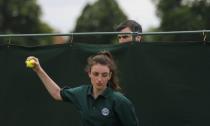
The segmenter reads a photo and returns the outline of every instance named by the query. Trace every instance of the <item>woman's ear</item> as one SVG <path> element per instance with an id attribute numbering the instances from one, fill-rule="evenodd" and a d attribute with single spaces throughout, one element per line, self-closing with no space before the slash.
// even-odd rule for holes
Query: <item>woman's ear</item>
<path id="1" fill-rule="evenodd" d="M 109 75 L 109 80 L 110 80 L 112 76 L 112 72 L 110 72 Z"/>
<path id="2" fill-rule="evenodd" d="M 89 71 L 87 72 L 89 77 L 91 77 L 91 72 Z"/>

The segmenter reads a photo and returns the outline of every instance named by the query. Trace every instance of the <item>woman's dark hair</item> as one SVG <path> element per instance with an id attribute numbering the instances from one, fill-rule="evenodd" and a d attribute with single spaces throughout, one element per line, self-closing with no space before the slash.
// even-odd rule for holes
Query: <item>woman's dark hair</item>
<path id="1" fill-rule="evenodd" d="M 92 66 L 96 64 L 98 64 L 105 65 L 109 67 L 111 73 L 112 73 L 111 75 L 110 82 L 108 82 L 109 86 L 113 89 L 115 90 L 119 90 L 121 89 L 119 84 L 119 80 L 117 74 L 117 68 L 112 56 L 110 52 L 106 51 L 102 51 L 98 52 L 95 56 L 90 56 L 87 61 L 88 63 L 85 70 L 87 71 L 85 72 L 90 72 Z"/>

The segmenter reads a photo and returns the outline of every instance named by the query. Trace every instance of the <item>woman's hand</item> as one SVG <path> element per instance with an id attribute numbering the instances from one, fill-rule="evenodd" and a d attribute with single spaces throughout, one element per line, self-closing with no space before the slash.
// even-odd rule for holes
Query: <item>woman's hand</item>
<path id="1" fill-rule="evenodd" d="M 26 67 L 33 69 L 35 72 L 38 72 L 41 68 L 39 61 L 39 59 L 33 56 L 29 56 L 28 58 L 27 56 L 25 63 L 26 63 Z"/>

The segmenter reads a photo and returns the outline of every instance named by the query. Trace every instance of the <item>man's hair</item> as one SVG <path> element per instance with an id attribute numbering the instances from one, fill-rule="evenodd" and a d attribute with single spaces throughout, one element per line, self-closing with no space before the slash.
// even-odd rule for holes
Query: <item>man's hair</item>
<path id="1" fill-rule="evenodd" d="M 120 31 L 125 28 L 127 27 L 131 29 L 132 32 L 140 32 L 141 33 L 142 32 L 142 28 L 140 24 L 133 20 L 127 20 L 123 22 L 116 27 L 116 31 Z"/>

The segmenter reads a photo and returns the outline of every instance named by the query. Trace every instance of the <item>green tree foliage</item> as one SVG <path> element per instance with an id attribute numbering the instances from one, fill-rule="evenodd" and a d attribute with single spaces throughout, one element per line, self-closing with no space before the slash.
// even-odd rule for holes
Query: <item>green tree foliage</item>
<path id="1" fill-rule="evenodd" d="M 115 27 L 121 22 L 127 19 L 127 17 L 120 8 L 115 0 L 99 0 L 92 4 L 93 5 L 88 4 L 85 6 L 79 18 L 78 18 L 76 26 L 73 32 L 113 32 Z M 95 43 L 111 43 L 113 42 L 116 35 L 111 35 L 113 36 L 107 35 L 90 35 L 88 36 L 74 36 L 73 40 L 75 41 L 73 42 Z"/>
<path id="2" fill-rule="evenodd" d="M 30 34 L 41 33 L 52 32 L 52 29 L 46 24 L 40 20 L 41 12 L 41 11 L 40 7 L 36 4 L 36 0 L 0 0 L 0 34 Z M 39 44 L 45 44 L 50 43 L 52 42 L 52 38 L 48 37 L 49 38 L 41 37 L 17 37 L 15 38 L 12 37 L 8 38 L 1 38 L 1 43 L 8 43 L 20 45 L 31 46 Z"/>
<path id="3" fill-rule="evenodd" d="M 157 9 L 157 14 L 161 20 L 160 27 L 156 30 L 161 31 L 184 31 L 199 30 L 210 29 L 210 22 L 209 24 L 210 18 L 210 14 L 209 16 L 210 8 L 210 1 L 208 0 L 152 0 L 156 3 Z M 189 35 L 183 34 L 185 35 L 166 35 L 156 36 L 156 39 L 166 41 L 193 41 L 202 40 L 203 37 L 202 34 L 187 34 Z"/>

